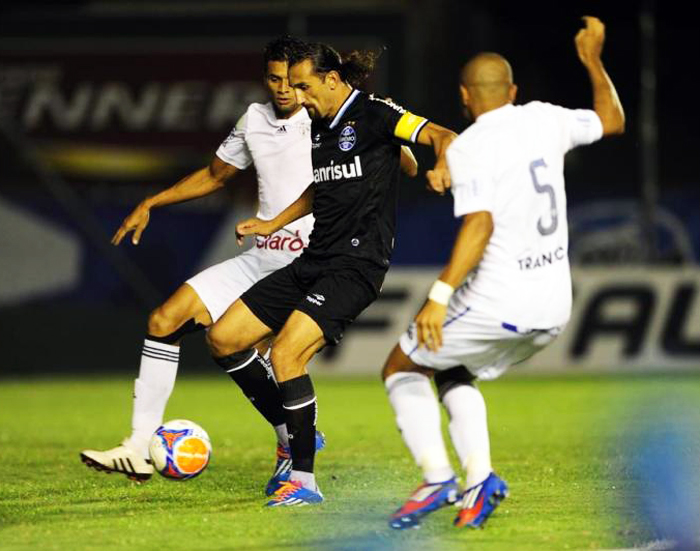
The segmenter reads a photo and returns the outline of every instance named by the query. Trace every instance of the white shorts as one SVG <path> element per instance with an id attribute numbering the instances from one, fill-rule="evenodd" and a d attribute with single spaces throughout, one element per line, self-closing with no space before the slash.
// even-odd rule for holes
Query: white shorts
<path id="1" fill-rule="evenodd" d="M 525 329 L 502 322 L 463 306 L 455 307 L 451 301 L 443 328 L 442 345 L 438 352 L 433 352 L 424 347 L 418 348 L 417 335 L 415 323 L 411 324 L 408 329 L 400 338 L 399 344 L 403 352 L 417 365 L 441 370 L 463 365 L 476 377 L 481 380 L 489 380 L 498 377 L 510 366 L 523 361 L 536 353 L 552 342 L 564 327 L 541 330 Z"/>
<path id="2" fill-rule="evenodd" d="M 208 268 L 187 280 L 186 283 L 192 287 L 206 307 L 212 319 L 215 323 L 237 299 L 254 284 L 271 273 L 287 265 L 300 255 L 299 253 L 277 250 L 271 251 L 254 247 L 237 256 Z"/>

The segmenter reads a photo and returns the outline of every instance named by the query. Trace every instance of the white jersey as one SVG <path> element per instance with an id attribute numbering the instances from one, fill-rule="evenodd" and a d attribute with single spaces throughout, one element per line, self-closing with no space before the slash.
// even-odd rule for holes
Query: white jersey
<path id="1" fill-rule="evenodd" d="M 245 169 L 253 163 L 257 172 L 259 205 L 257 216 L 265 220 L 272 219 L 297 199 L 313 181 L 311 154 L 310 118 L 303 107 L 289 119 L 277 119 L 272 103 L 261 104 L 252 103 L 237 123 L 235 128 L 219 147 L 216 154 L 223 161 L 240 169 Z M 313 226 L 313 217 L 308 215 L 292 223 L 273 235 L 265 238 L 256 237 L 256 247 L 266 250 L 283 250 L 299 253 L 308 243 L 308 238 Z"/>
<path id="2" fill-rule="evenodd" d="M 507 105 L 483 114 L 450 145 L 446 155 L 451 175 L 455 217 L 460 217 L 473 212 L 488 211 L 493 215 L 494 230 L 477 270 L 455 294 L 456 300 L 505 324 L 520 328 L 545 329 L 564 325 L 570 317 L 572 298 L 571 278 L 568 257 L 568 235 L 564 178 L 564 154 L 574 147 L 594 142 L 602 137 L 602 124 L 596 113 L 590 110 L 572 110 L 541 102 L 532 102 L 522 106 Z"/>

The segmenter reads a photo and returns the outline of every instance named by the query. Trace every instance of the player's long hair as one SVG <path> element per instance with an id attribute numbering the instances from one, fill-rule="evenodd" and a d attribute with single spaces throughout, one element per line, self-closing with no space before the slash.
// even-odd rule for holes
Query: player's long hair
<path id="1" fill-rule="evenodd" d="M 317 74 L 324 75 L 334 70 L 338 72 L 342 80 L 355 88 L 361 88 L 373 71 L 377 61 L 383 50 L 376 52 L 368 50 L 355 50 L 342 57 L 337 51 L 330 46 L 322 43 L 307 43 L 293 48 L 288 59 L 289 66 L 307 60 L 311 61 Z"/>

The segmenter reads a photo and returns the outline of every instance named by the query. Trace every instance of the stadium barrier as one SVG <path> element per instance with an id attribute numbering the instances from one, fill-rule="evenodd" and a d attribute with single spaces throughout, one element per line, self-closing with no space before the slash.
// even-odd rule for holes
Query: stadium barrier
<path id="1" fill-rule="evenodd" d="M 620 373 L 650 371 L 700 370 L 700 300 L 695 299 L 700 285 L 700 268 L 666 269 L 641 267 L 637 268 L 578 268 L 573 271 L 574 287 L 574 305 L 571 319 L 562 335 L 544 351 L 513 369 L 525 373 L 560 373 L 603 372 Z M 385 282 L 381 298 L 366 311 L 349 330 L 341 346 L 327 349 L 315 360 L 313 369 L 318 373 L 363 374 L 378 373 L 389 351 L 422 304 L 430 286 L 438 274 L 437 269 L 395 267 L 391 269 Z"/>

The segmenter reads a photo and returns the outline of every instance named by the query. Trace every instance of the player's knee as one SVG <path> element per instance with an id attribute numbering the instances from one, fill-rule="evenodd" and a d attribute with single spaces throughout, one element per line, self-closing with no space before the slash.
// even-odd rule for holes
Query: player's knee
<path id="1" fill-rule="evenodd" d="M 210 328 L 206 337 L 206 341 L 213 356 L 218 357 L 228 356 L 234 353 L 251 348 L 248 346 L 244 346 L 223 326 L 215 323 Z"/>
<path id="2" fill-rule="evenodd" d="M 167 309 L 161 306 L 153 310 L 148 319 L 148 334 L 158 337 L 165 337 L 175 332 L 179 327 L 181 320 L 174 318 Z"/>
<path id="3" fill-rule="evenodd" d="M 399 371 L 398 366 L 390 362 L 390 360 L 387 360 L 382 369 L 381 375 L 384 382 L 390 376 Z"/>
<path id="4" fill-rule="evenodd" d="M 410 361 L 405 355 L 398 344 L 396 345 L 389 355 L 382 369 L 382 380 L 386 381 L 389 376 L 402 371 L 412 371 L 414 367 Z"/>
<path id="5" fill-rule="evenodd" d="M 452 368 L 440 371 L 435 374 L 435 382 L 440 400 L 452 389 L 461 386 L 466 386 L 473 387 L 476 377 L 464 366 L 457 366 Z"/>

